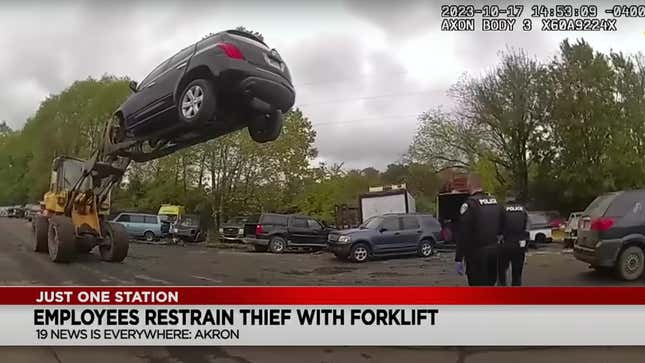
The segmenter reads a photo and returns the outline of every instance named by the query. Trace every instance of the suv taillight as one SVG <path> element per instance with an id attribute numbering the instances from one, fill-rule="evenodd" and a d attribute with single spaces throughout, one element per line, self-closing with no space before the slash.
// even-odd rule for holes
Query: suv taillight
<path id="1" fill-rule="evenodd" d="M 260 224 L 259 223 L 256 227 L 255 233 L 256 235 L 260 235 L 264 233 L 264 230 L 262 225 Z"/>
<path id="2" fill-rule="evenodd" d="M 217 43 L 217 46 L 223 50 L 229 58 L 243 60 L 245 59 L 241 51 L 234 44 L 228 43 Z"/>
<path id="3" fill-rule="evenodd" d="M 595 220 L 591 223 L 591 230 L 597 231 L 600 232 L 605 231 L 611 228 L 614 224 L 614 220 L 611 218 L 602 217 Z"/>

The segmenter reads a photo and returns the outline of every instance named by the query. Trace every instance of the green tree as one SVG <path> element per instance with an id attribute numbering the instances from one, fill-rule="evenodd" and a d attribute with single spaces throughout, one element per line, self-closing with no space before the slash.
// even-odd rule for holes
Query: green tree
<path id="1" fill-rule="evenodd" d="M 642 152 L 642 147 L 627 151 L 625 147 L 633 148 L 634 143 L 629 144 L 627 136 L 638 130 L 633 129 L 634 122 L 626 122 L 627 114 L 621 117 L 621 103 L 628 105 L 633 95 L 619 93 L 617 86 L 617 73 L 609 57 L 594 50 L 586 41 L 580 40 L 573 44 L 566 40 L 560 45 L 560 55 L 549 65 L 549 75 L 547 86 L 551 90 L 548 111 L 549 118 L 540 134 L 539 141 L 540 148 L 535 151 L 542 163 L 537 169 L 535 187 L 540 205 L 559 205 L 560 209 L 581 209 L 598 194 L 628 186 L 630 178 L 625 177 L 623 173 L 639 176 L 642 172 L 639 167 L 622 170 L 626 160 L 635 152 Z"/>
<path id="2" fill-rule="evenodd" d="M 502 185 L 506 182 L 504 175 L 510 177 L 510 185 L 515 191 L 519 200 L 527 201 L 529 194 L 529 171 L 534 160 L 530 150 L 537 131 L 545 121 L 545 112 L 544 96 L 551 91 L 544 87 L 544 79 L 546 75 L 546 68 L 537 61 L 529 57 L 523 51 L 507 51 L 501 55 L 501 63 L 493 70 L 481 78 L 463 81 L 453 88 L 453 93 L 459 103 L 459 116 L 473 128 L 483 128 L 482 140 L 486 147 L 485 153 L 479 153 L 480 159 L 484 156 L 495 165 L 497 178 Z"/>

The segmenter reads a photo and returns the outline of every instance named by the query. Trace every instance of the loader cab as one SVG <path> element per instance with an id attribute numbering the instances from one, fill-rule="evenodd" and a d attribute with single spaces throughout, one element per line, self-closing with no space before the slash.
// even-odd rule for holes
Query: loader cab
<path id="1" fill-rule="evenodd" d="M 57 207 L 47 209 L 58 211 L 62 211 L 66 201 L 66 193 L 72 189 L 78 181 L 82 174 L 85 161 L 80 159 L 64 156 L 58 156 L 52 163 L 52 171 L 50 183 L 50 192 L 55 196 L 54 200 Z M 109 214 L 111 195 L 111 191 L 100 208 L 99 214 L 104 215 Z M 85 179 L 78 189 L 79 192 L 85 192 L 92 189 L 92 176 Z"/>
<path id="2" fill-rule="evenodd" d="M 54 159 L 52 166 L 52 172 L 50 184 L 50 191 L 57 193 L 62 193 L 71 190 L 82 175 L 84 161 L 74 158 L 61 156 Z M 81 186 L 80 191 L 86 191 L 91 189 L 91 177 L 87 177 Z"/>

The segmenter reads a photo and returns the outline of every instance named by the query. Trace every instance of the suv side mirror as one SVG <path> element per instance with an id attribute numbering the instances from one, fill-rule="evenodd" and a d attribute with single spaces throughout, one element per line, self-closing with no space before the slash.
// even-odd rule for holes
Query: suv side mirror
<path id="1" fill-rule="evenodd" d="M 132 91 L 136 93 L 139 90 L 137 89 L 138 83 L 135 81 L 130 81 L 129 83 L 129 87 Z"/>

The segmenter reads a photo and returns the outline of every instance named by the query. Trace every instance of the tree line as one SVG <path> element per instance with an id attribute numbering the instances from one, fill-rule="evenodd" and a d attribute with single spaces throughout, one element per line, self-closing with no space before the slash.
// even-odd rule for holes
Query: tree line
<path id="1" fill-rule="evenodd" d="M 310 120 L 298 108 L 286 114 L 282 136 L 273 143 L 257 144 L 242 130 L 147 163 L 132 164 L 120 186 L 113 191 L 113 209 L 156 212 L 162 203 L 183 204 L 190 211 L 201 215 L 205 223 L 216 226 L 231 217 L 267 211 L 306 213 L 333 224 L 335 205 L 356 206 L 358 195 L 374 185 L 406 183 L 416 198 L 418 211 L 434 212 L 436 196 L 442 187 L 441 170 L 463 167 L 481 174 L 486 189 L 502 198 L 512 193 L 535 209 L 546 209 L 567 212 L 584 208 L 597 194 L 612 190 L 643 187 L 645 178 L 645 66 L 640 55 L 627 55 L 618 52 L 600 53 L 583 40 L 572 43 L 566 40 L 561 43 L 558 55 L 549 60 L 534 59 L 521 50 L 507 49 L 492 69 L 478 77 L 463 77 L 449 90 L 456 106 L 449 110 L 433 108 L 419 116 L 417 131 L 407 153 L 382 171 L 372 167 L 350 170 L 339 164 L 311 165 L 318 154 L 315 144 L 316 133 Z M 96 146 L 104 123 L 129 94 L 128 78 L 105 76 L 76 82 L 59 94 L 47 97 L 21 130 L 11 130 L 6 123 L 0 123 L 0 205 L 34 202 L 41 199 L 48 186 L 52 159 L 61 154 L 86 158 Z"/>
<path id="2" fill-rule="evenodd" d="M 418 190 L 421 208 L 430 209 L 438 183 L 434 173 L 424 165 L 393 163 L 383 172 L 371 167 L 360 170 L 347 170 L 340 164 L 329 165 L 325 163 L 312 167 L 312 162 L 319 154 L 314 145 L 316 134 L 311 122 L 298 108 L 286 113 L 282 135 L 275 142 L 263 144 L 254 143 L 244 129 L 150 162 L 131 164 L 120 186 L 112 192 L 112 210 L 136 210 L 156 213 L 162 203 L 182 204 L 190 211 L 204 217 L 203 222 L 215 226 L 234 216 L 263 212 L 306 213 L 330 223 L 334 223 L 334 207 L 339 204 L 355 205 L 359 194 L 367 191 L 370 186 L 386 183 L 390 184 L 408 181 L 413 190 Z M 4 123 L 0 124 L 0 165 L 9 165 L 0 169 L 0 205 L 32 203 L 41 199 L 48 187 L 53 157 L 60 155 L 88 158 L 96 146 L 104 123 L 129 94 L 128 79 L 108 76 L 98 79 L 90 79 L 76 82 L 66 90 L 43 101 L 34 115 L 28 119 L 22 130 L 13 131 Z M 422 198 L 426 193 L 430 199 Z"/>
<path id="3" fill-rule="evenodd" d="M 553 59 L 542 61 L 529 56 L 521 50 L 508 49 L 502 53 L 500 62 L 491 70 L 480 77 L 464 77 L 451 88 L 451 95 L 456 102 L 454 110 L 433 109 L 420 116 L 420 126 L 408 154 L 409 160 L 430 164 L 434 170 L 452 166 L 460 166 L 479 171 L 485 178 L 488 189 L 498 195 L 504 196 L 511 193 L 534 209 L 552 209 L 566 212 L 583 209 L 597 194 L 617 190 L 645 187 L 645 63 L 641 54 L 629 55 L 612 51 L 607 54 L 595 50 L 583 39 L 572 42 L 565 40 L 560 44 L 559 52 Z"/>

